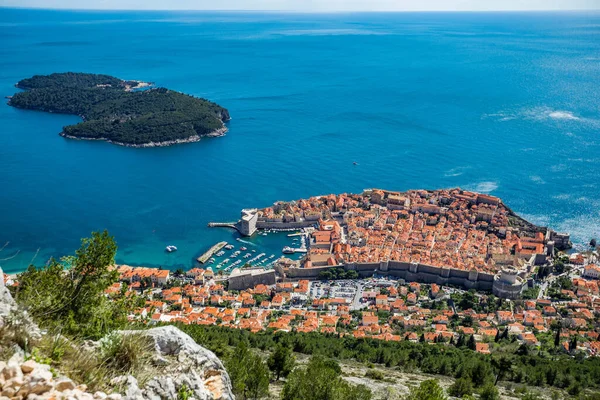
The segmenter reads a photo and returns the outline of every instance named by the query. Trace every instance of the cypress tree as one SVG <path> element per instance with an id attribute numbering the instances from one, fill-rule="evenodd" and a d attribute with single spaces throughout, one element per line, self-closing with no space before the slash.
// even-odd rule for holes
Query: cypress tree
<path id="1" fill-rule="evenodd" d="M 474 350 L 476 350 L 476 342 L 473 334 L 469 338 L 468 345 L 469 349 Z"/>

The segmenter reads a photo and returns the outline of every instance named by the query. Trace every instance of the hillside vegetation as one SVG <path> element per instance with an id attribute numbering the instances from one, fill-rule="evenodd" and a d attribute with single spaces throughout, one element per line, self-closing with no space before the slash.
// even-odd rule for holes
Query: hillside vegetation
<path id="1" fill-rule="evenodd" d="M 85 120 L 81 123 L 64 127 L 61 135 L 74 138 L 107 140 L 119 144 L 138 146 L 153 144 L 167 144 L 180 141 L 197 141 L 201 136 L 222 134 L 225 130 L 223 122 L 230 119 L 228 111 L 215 103 L 164 88 L 150 88 L 146 90 L 135 90 L 139 82 L 121 80 L 112 76 L 69 72 L 43 76 L 39 75 L 19 81 L 16 86 L 25 91 L 14 94 L 8 104 L 19 108 L 49 112 L 79 115 Z"/>

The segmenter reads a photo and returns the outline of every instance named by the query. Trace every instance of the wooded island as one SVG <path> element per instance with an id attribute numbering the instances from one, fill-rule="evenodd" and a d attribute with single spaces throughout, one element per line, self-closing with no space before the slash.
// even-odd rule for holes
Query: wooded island
<path id="1" fill-rule="evenodd" d="M 9 105 L 19 108 L 57 113 L 74 114 L 82 117 L 83 122 L 63 127 L 61 136 L 80 139 L 103 140 L 116 144 L 134 147 L 145 147 L 164 146 L 179 143 L 199 141 L 201 137 L 222 135 L 228 130 L 223 123 L 230 119 L 229 112 L 224 108 L 210 101 L 164 88 L 156 88 L 146 82 L 122 80 L 108 75 L 66 72 L 47 75 L 38 75 L 19 81 L 15 86 L 25 91 L 17 93 L 9 99 Z"/>

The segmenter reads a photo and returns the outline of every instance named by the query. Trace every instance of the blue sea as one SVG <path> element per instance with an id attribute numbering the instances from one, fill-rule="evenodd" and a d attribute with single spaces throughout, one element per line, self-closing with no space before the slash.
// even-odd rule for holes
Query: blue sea
<path id="1" fill-rule="evenodd" d="M 236 220 L 243 207 L 265 207 L 275 202 L 331 193 L 358 192 L 370 186 L 396 190 L 459 187 L 500 196 L 509 206 L 533 222 L 571 233 L 579 247 L 600 236 L 600 13 L 349 13 L 309 14 L 227 12 L 80 12 L 0 8 L 0 96 L 13 95 L 16 81 L 37 74 L 68 71 L 103 73 L 123 78 L 143 80 L 214 101 L 231 111 L 228 135 L 166 148 L 134 149 L 98 142 L 68 140 L 57 135 L 64 125 L 78 123 L 78 117 L 19 110 L 0 103 L 0 266 L 7 272 L 21 271 L 31 262 L 41 266 L 52 256 L 71 254 L 91 231 L 107 229 L 119 242 L 117 261 L 134 265 L 190 268 L 194 258 L 220 239 L 235 243 L 236 234 L 229 230 L 207 228 L 207 222 Z M 250 239 L 256 251 L 279 255 L 282 247 L 292 241 L 283 234 Z M 177 245 L 179 251 L 168 255 L 163 251 L 167 244 Z"/>

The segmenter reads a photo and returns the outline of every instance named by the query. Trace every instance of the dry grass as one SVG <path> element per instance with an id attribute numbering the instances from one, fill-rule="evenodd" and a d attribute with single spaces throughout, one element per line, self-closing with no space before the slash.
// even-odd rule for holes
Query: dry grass
<path id="1" fill-rule="evenodd" d="M 92 345 L 88 342 L 81 340 L 68 339 L 58 333 L 45 335 L 36 348 L 36 354 L 40 359 L 39 361 L 51 364 L 54 368 L 78 383 L 86 384 L 91 391 L 101 390 L 111 392 L 121 390 L 120 384 L 111 385 L 111 379 L 121 376 L 133 375 L 141 385 L 159 372 L 159 368 L 152 364 L 152 357 L 154 353 L 154 347 L 152 339 L 137 333 L 124 335 L 114 332 L 101 341 L 99 345 Z"/>
<path id="2" fill-rule="evenodd" d="M 141 386 L 151 378 L 159 374 L 163 368 L 154 365 L 153 358 L 155 352 L 153 340 L 142 333 L 142 331 L 125 334 L 114 332 L 96 343 L 76 338 L 68 338 L 62 335 L 60 331 L 49 331 L 36 340 L 29 334 L 30 322 L 22 311 L 16 310 L 0 322 L 0 360 L 8 360 L 19 348 L 25 353 L 27 358 L 32 358 L 37 362 L 51 365 L 57 373 L 67 376 L 77 383 L 87 385 L 89 391 L 101 390 L 110 392 L 121 391 L 119 385 L 111 385 L 111 379 L 121 376 L 134 375 Z"/>
<path id="3" fill-rule="evenodd" d="M 21 311 L 12 311 L 12 313 L 4 318 L 0 327 L 0 359 L 8 359 L 15 353 L 15 346 L 17 346 L 25 351 L 28 351 L 36 344 L 29 333 L 27 320 L 25 314 Z"/>

